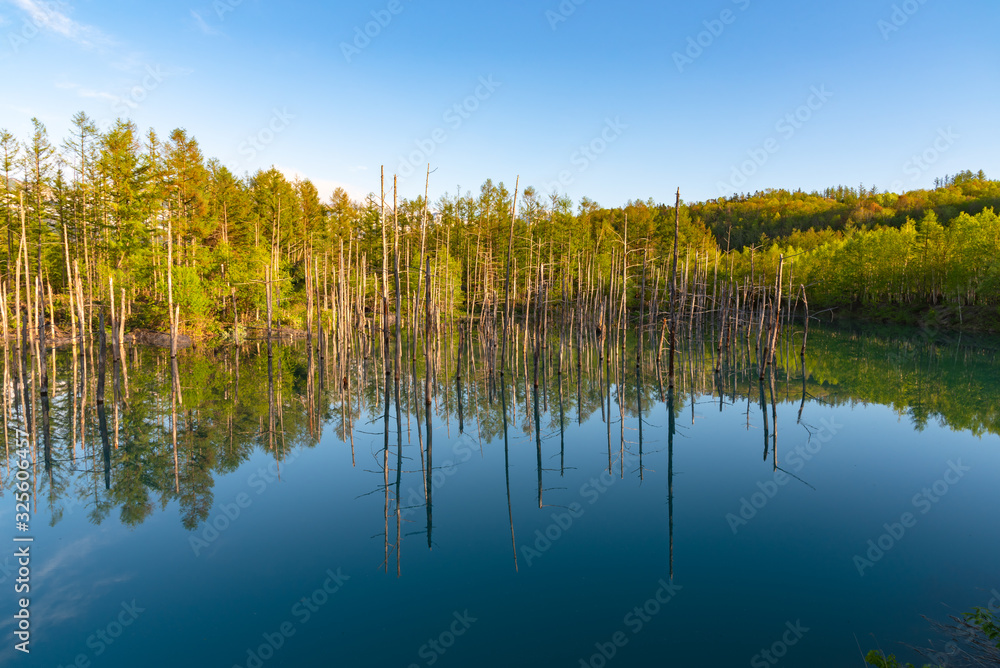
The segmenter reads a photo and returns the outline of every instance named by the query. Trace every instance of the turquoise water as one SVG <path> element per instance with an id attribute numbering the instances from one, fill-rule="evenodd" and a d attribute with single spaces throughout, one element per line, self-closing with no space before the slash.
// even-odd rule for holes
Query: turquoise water
<path id="1" fill-rule="evenodd" d="M 30 656 L 4 647 L 4 664 L 48 666 L 429 666 L 864 665 L 860 655 L 878 647 L 911 661 L 918 658 L 900 642 L 923 646 L 934 636 L 922 614 L 938 620 L 976 606 L 1000 605 L 1000 538 L 995 519 L 1000 467 L 1000 363 L 996 339 L 962 340 L 913 332 L 868 333 L 812 331 L 804 369 L 791 349 L 762 387 L 749 356 L 713 375 L 710 351 L 681 355 L 676 396 L 671 401 L 649 359 L 639 380 L 631 348 L 622 368 L 585 351 L 579 374 L 574 350 L 556 374 L 555 349 L 535 391 L 531 355 L 505 381 L 489 380 L 480 359 L 462 372 L 460 417 L 454 351 L 441 344 L 428 427 L 423 362 L 403 372 L 397 433 L 395 392 L 386 423 L 381 361 L 310 359 L 302 345 L 276 347 L 269 386 L 265 351 L 248 347 L 236 348 L 189 354 L 180 360 L 181 400 L 172 419 L 169 359 L 159 350 L 128 351 L 128 399 L 115 403 L 109 370 L 106 412 L 109 443 L 105 460 L 91 378 L 67 349 L 54 353 L 55 387 L 49 412 L 50 466 L 45 465 L 41 403 L 35 398 L 33 489 Z M 7 472 L 0 521 L 15 535 L 12 472 Z M 9 440 L 25 419 L 8 385 Z M 15 558 L 6 558 L 2 587 L 13 589 Z M 10 597 L 4 635 L 10 637 L 16 603 Z M 176 465 L 171 426 L 177 424 Z"/>

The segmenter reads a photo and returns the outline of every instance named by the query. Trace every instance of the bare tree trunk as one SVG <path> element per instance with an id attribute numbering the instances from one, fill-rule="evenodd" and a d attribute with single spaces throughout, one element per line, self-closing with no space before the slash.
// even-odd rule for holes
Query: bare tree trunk
<path id="1" fill-rule="evenodd" d="M 804 358 L 806 349 L 809 324 L 809 310 L 808 301 L 804 285 L 800 285 L 800 287 L 805 309 L 805 315 L 803 339 L 800 353 L 800 357 Z"/>
<path id="2" fill-rule="evenodd" d="M 44 305 L 44 293 L 40 274 L 36 274 L 36 300 L 35 304 L 37 311 L 36 319 L 38 328 L 38 351 L 40 367 L 41 381 L 41 388 L 40 393 L 42 397 L 47 396 L 48 392 L 48 375 L 46 349 L 45 320 Z"/>
<path id="3" fill-rule="evenodd" d="M 509 293 L 510 283 L 510 268 L 514 228 L 516 213 L 516 204 L 519 187 L 519 174 L 516 181 L 511 215 L 506 264 L 505 295 L 505 302 L 503 326 L 503 333 L 501 338 L 500 375 L 504 376 L 506 347 L 509 328 L 509 322 L 511 317 Z"/>
<path id="4" fill-rule="evenodd" d="M 75 345 L 76 337 L 76 314 L 74 308 L 74 298 L 73 275 L 70 268 L 70 256 L 66 226 L 64 221 L 63 226 L 63 236 L 67 291 L 69 300 L 68 307 L 71 326 L 71 335 Z"/>
<path id="5" fill-rule="evenodd" d="M 172 229 L 172 217 L 168 215 L 168 247 L 167 270 L 168 296 L 168 312 L 170 320 L 171 357 L 176 359 L 177 353 L 177 325 L 173 303 L 172 276 L 172 260 L 173 252 Z"/>
<path id="6" fill-rule="evenodd" d="M 400 377 L 401 357 L 401 292 L 399 270 L 399 236 L 398 213 L 398 177 L 394 174 L 393 194 L 394 240 L 394 261 L 395 297 L 395 357 L 394 376 L 396 383 L 396 390 L 398 398 L 398 382 Z M 399 410 L 397 397 L 397 420 Z"/>
<path id="7" fill-rule="evenodd" d="M 431 400 L 431 357 L 430 353 L 431 349 L 430 343 L 432 322 L 431 319 L 431 274 L 430 269 L 431 265 L 430 258 L 426 258 L 426 285 L 425 314 L 425 344 L 424 348 L 425 368 L 425 401 L 427 408 L 429 420 Z M 428 431 L 428 440 L 431 434 Z"/>
<path id="8" fill-rule="evenodd" d="M 428 163 L 425 181 L 425 192 L 422 210 L 421 227 L 421 235 L 420 254 L 417 269 L 417 289 L 415 295 L 415 299 L 419 300 L 422 286 L 421 273 L 421 269 L 423 268 L 426 248 L 426 233 L 429 187 L 430 164 Z M 414 336 L 414 342 L 411 359 L 416 360 L 416 339 Z M 416 331 L 416 316 L 414 322 L 414 331 Z M 429 313 L 425 315 L 429 316 Z"/>
<path id="9" fill-rule="evenodd" d="M 272 357 L 272 298 L 271 271 L 270 267 L 265 267 L 266 301 L 266 328 L 267 340 L 268 358 Z"/>
<path id="10" fill-rule="evenodd" d="M 79 313 L 80 325 L 79 339 L 82 344 L 84 340 L 84 332 L 87 328 L 85 317 L 82 280 L 79 273 L 78 260 L 74 260 L 74 270 L 76 290 L 77 300 L 77 308 Z"/>
<path id="11" fill-rule="evenodd" d="M 671 392 L 674 388 L 675 370 L 676 332 L 677 325 L 676 310 L 676 279 L 679 249 L 678 244 L 679 228 L 680 191 L 678 187 L 676 196 L 675 209 L 675 219 L 674 242 L 670 289 L 670 346 L 668 372 L 668 388 Z"/>
<path id="12" fill-rule="evenodd" d="M 35 338 L 33 330 L 31 291 L 32 291 L 30 278 L 26 230 L 26 215 L 23 202 L 23 194 L 19 192 L 19 206 L 22 231 L 21 236 L 21 247 L 23 256 L 25 283 L 25 292 L 26 310 L 29 336 L 29 340 L 33 342 Z"/>
<path id="13" fill-rule="evenodd" d="M 379 216 L 382 238 L 382 278 L 383 316 L 382 320 L 383 334 L 383 357 L 384 355 L 384 349 L 388 344 L 389 337 L 388 312 L 388 252 L 385 225 L 386 225 L 384 212 L 385 204 L 385 179 L 384 166 L 381 167 L 381 195 L 380 212 Z"/>
<path id="14" fill-rule="evenodd" d="M 765 354 L 760 373 L 760 379 L 763 380 L 764 376 L 764 371 L 767 366 L 773 364 L 774 352 L 780 321 L 781 311 L 782 280 L 784 259 L 784 255 L 779 255 L 779 263 L 776 281 L 777 286 L 775 299 L 773 303 L 773 320 L 770 333 L 766 343 L 766 347 Z"/>

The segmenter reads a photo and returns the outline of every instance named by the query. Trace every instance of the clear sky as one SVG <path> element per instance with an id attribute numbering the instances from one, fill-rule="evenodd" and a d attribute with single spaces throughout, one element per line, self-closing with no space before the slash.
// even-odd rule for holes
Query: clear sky
<path id="1" fill-rule="evenodd" d="M 932 186 L 934 178 L 967 168 L 1000 178 L 1000 41 L 996 37 L 1000 6 L 997 0 L 843 0 L 836 2 L 737 0 L 666 2 L 583 0 L 500 2 L 389 0 L 325 3 L 255 0 L 195 0 L 180 2 L 0 0 L 0 126 L 27 140 L 32 115 L 44 121 L 55 144 L 66 136 L 72 115 L 81 110 L 106 123 L 121 115 L 164 136 L 181 126 L 197 138 L 206 156 L 218 158 L 241 174 L 270 166 L 312 179 L 325 197 L 339 184 L 357 198 L 378 189 L 379 165 L 399 175 L 403 196 L 423 194 L 425 163 L 431 162 L 431 196 L 477 189 L 486 178 L 559 192 L 616 207 L 631 199 L 670 201 L 677 186 L 688 201 L 772 187 L 811 190 L 839 184 L 901 190 Z"/>

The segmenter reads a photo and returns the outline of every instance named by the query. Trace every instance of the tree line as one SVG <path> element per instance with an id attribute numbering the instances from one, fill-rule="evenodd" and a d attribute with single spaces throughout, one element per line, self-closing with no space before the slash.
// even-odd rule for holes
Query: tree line
<path id="1" fill-rule="evenodd" d="M 1000 183 L 969 171 L 941 179 L 935 189 L 896 194 L 862 186 L 809 193 L 774 190 L 672 206 L 647 198 L 609 209 L 586 197 L 577 203 L 558 193 L 544 194 L 529 185 L 518 192 L 489 179 L 475 192 L 457 190 L 429 202 L 431 171 L 424 197 L 396 198 L 389 174 L 360 202 L 339 188 L 326 200 L 309 179 L 291 180 L 275 168 L 237 175 L 215 158 L 205 158 L 196 139 L 180 128 L 163 137 L 121 119 L 104 132 L 82 111 L 73 117 L 70 135 L 56 146 L 38 119 L 24 142 L 0 129 L 1 219 L 6 233 L 0 243 L 1 294 L 8 333 L 18 327 L 16 313 L 47 309 L 50 320 L 63 331 L 92 331 L 100 311 L 117 298 L 130 328 L 169 328 L 173 303 L 182 330 L 195 335 L 230 336 L 259 325 L 268 309 L 268 287 L 274 287 L 276 324 L 297 330 L 312 326 L 313 308 L 332 323 L 346 299 L 339 286 L 350 284 L 358 312 L 377 313 L 388 303 L 395 312 L 397 286 L 387 279 L 391 257 L 398 258 L 401 316 L 414 323 L 429 275 L 438 307 L 448 316 L 482 316 L 504 294 L 507 259 L 511 260 L 514 309 L 537 298 L 556 302 L 584 287 L 624 280 L 627 308 L 638 309 L 670 279 L 666 267 L 673 248 L 676 222 L 682 286 L 689 272 L 710 272 L 721 281 L 773 284 L 781 254 L 788 258 L 789 294 L 802 283 L 816 308 L 895 304 L 915 308 L 946 306 L 967 319 L 993 325 L 1000 302 L 1000 223 L 993 209 L 1000 201 Z"/>

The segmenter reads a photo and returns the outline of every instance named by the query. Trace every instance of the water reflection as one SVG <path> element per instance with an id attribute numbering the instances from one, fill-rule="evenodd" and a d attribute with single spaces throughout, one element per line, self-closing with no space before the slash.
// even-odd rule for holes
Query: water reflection
<path id="1" fill-rule="evenodd" d="M 782 469 L 778 403 L 797 405 L 797 425 L 810 431 L 808 403 L 874 402 L 891 406 L 920 430 L 932 419 L 979 435 L 1000 433 L 998 405 L 982 398 L 1000 395 L 1000 364 L 990 340 L 895 338 L 838 330 L 812 329 L 807 357 L 801 354 L 792 335 L 777 342 L 774 364 L 763 377 L 751 342 L 729 342 L 712 332 L 680 353 L 675 390 L 664 390 L 655 337 L 640 349 L 635 342 L 582 331 L 545 338 L 543 332 L 515 326 L 512 333 L 513 362 L 502 377 L 487 359 L 492 340 L 464 326 L 441 337 L 393 340 L 376 333 L 358 333 L 349 349 L 338 349 L 323 335 L 307 343 L 256 343 L 191 352 L 171 359 L 169 351 L 111 343 L 111 387 L 106 387 L 108 346 L 103 336 L 93 348 L 62 348 L 41 356 L 27 346 L 4 349 L 3 413 L 8 454 L 14 428 L 23 429 L 41 466 L 33 471 L 36 499 L 45 500 L 54 525 L 67 507 L 84 507 L 92 523 L 101 524 L 117 509 L 119 522 L 135 526 L 172 502 L 180 504 L 183 526 L 194 531 L 209 517 L 216 478 L 236 470 L 256 452 L 267 452 L 278 468 L 294 449 L 345 444 L 356 469 L 355 434 L 380 432 L 379 481 L 372 480 L 372 492 L 383 496 L 384 567 L 402 575 L 402 542 L 410 534 L 424 532 L 428 551 L 434 548 L 435 475 L 445 460 L 434 451 L 460 437 L 474 438 L 481 447 L 503 438 L 506 500 L 514 570 L 518 569 L 515 501 L 510 468 L 513 434 L 524 433 L 535 448 L 534 505 L 544 509 L 552 481 L 574 467 L 574 441 L 566 429 L 575 410 L 577 427 L 599 418 L 607 441 L 607 473 L 645 481 L 656 473 L 648 467 L 648 432 L 667 429 L 666 497 L 673 571 L 674 455 L 677 422 L 687 409 L 693 422 L 707 398 L 722 411 L 746 401 L 748 440 L 753 422 L 762 426 L 763 458 L 775 472 Z M 423 494 L 404 499 L 403 482 L 418 474 Z M 544 457 L 548 439 L 558 439 L 558 469 Z M 721 358 L 719 345 L 733 345 L 740 354 Z M 408 511 L 415 506 L 423 507 L 422 528 Z M 750 416 L 756 402 L 760 417 Z"/>

